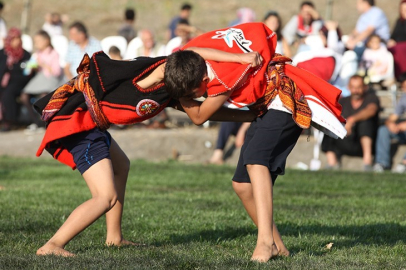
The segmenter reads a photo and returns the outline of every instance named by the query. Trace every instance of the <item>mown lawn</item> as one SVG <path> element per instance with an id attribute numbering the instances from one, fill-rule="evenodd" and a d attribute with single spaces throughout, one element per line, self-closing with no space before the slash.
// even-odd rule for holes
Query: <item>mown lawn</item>
<path id="1" fill-rule="evenodd" d="M 68 244 L 66 249 L 78 255 L 73 258 L 37 257 L 34 252 L 50 238 L 74 208 L 89 197 L 89 192 L 79 173 L 48 159 L 21 159 L 0 157 L 0 186 L 5 187 L 0 192 L 0 269 L 322 269 L 406 269 L 406 179 L 405 175 L 340 172 L 317 172 L 289 171 L 277 180 L 275 187 L 275 219 L 292 256 L 288 258 L 279 258 L 261 265 L 249 261 L 256 239 L 256 229 L 248 217 L 231 187 L 232 167 L 188 165 L 175 162 L 153 163 L 133 160 L 128 184 L 123 225 L 126 239 L 146 243 L 145 247 L 108 248 L 104 245 L 105 225 L 103 217 Z M 334 243 L 331 249 L 325 248 L 328 243 Z"/>

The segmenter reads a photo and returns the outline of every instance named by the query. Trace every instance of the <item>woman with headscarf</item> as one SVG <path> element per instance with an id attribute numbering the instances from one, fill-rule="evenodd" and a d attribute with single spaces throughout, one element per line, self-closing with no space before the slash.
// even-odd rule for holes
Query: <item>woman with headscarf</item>
<path id="1" fill-rule="evenodd" d="M 30 58 L 30 54 L 22 48 L 21 31 L 16 28 L 11 28 L 8 33 L 4 43 L 4 48 L 0 52 L 0 102 L 1 108 L 0 112 L 2 117 L 2 123 L 1 131 L 8 131 L 11 129 L 11 125 L 16 123 L 18 118 L 18 105 L 16 101 L 17 97 L 20 95 L 23 88 L 27 84 L 31 77 L 23 74 L 26 63 Z"/>

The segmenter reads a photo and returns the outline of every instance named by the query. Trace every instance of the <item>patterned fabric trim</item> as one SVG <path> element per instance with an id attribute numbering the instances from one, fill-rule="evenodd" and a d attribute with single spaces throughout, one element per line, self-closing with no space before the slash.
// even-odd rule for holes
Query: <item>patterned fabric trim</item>
<path id="1" fill-rule="evenodd" d="M 78 75 L 57 89 L 44 109 L 42 113 L 42 121 L 50 121 L 53 116 L 61 109 L 71 95 L 76 91 L 82 92 L 83 93 L 88 110 L 92 118 L 95 123 L 101 130 L 105 130 L 109 128 L 110 124 L 107 118 L 103 113 L 98 101 L 96 97 L 93 89 L 88 82 L 88 78 L 90 74 L 89 63 L 90 65 L 90 58 L 88 54 L 85 54 L 77 70 Z"/>
<path id="2" fill-rule="evenodd" d="M 310 127 L 312 113 L 302 91 L 297 87 L 296 83 L 284 74 L 284 67 L 286 62 L 291 62 L 291 59 L 288 58 L 279 54 L 275 54 L 269 64 L 267 73 L 269 80 L 264 96 L 254 104 L 248 107 L 259 116 L 263 115 L 268 110 L 268 106 L 278 94 L 283 104 L 288 110 L 292 112 L 292 117 L 297 125 L 302 128 L 306 129 Z"/>

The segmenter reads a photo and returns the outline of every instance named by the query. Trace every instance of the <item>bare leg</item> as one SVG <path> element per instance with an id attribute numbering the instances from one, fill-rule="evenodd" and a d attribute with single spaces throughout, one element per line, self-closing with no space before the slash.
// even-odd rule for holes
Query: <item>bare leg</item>
<path id="1" fill-rule="evenodd" d="M 363 153 L 363 159 L 364 165 L 372 165 L 372 140 L 370 137 L 364 136 L 360 138 L 360 140 Z"/>
<path id="2" fill-rule="evenodd" d="M 110 150 L 110 155 L 113 168 L 114 176 L 114 180 L 115 186 L 117 193 L 117 201 L 113 208 L 109 210 L 106 214 L 106 223 L 107 229 L 106 244 L 109 245 L 119 246 L 124 245 L 131 245 L 135 243 L 133 243 L 124 239 L 123 240 L 121 227 L 125 193 L 127 179 L 130 167 L 130 161 L 122 150 L 116 142 L 112 139 Z"/>
<path id="3" fill-rule="evenodd" d="M 83 175 L 92 195 L 91 199 L 78 206 L 71 214 L 65 222 L 50 240 L 43 246 L 37 250 L 37 255 L 46 255 L 73 256 L 73 254 L 65 250 L 64 249 L 65 245 L 77 235 L 110 209 L 114 206 L 117 200 L 117 194 L 114 183 L 114 179 L 112 163 L 109 159 L 104 159 L 91 166 Z"/>
<path id="4" fill-rule="evenodd" d="M 328 165 L 330 166 L 334 166 L 338 165 L 338 161 L 336 156 L 334 152 L 330 151 L 328 151 L 327 153 L 326 151 L 326 156 Z"/>
<path id="5" fill-rule="evenodd" d="M 233 182 L 233 187 L 236 193 L 239 197 L 243 204 L 248 214 L 256 225 L 258 224 L 257 220 L 257 216 L 255 204 L 252 191 L 252 187 L 251 183 L 243 183 Z M 278 250 L 278 255 L 285 256 L 289 256 L 290 253 L 283 242 L 274 220 L 272 220 L 273 226 L 273 236 L 275 244 Z"/>
<path id="6" fill-rule="evenodd" d="M 278 254 L 277 248 L 275 245 L 273 235 L 273 190 L 271 176 L 267 167 L 260 165 L 247 165 L 247 169 L 251 180 L 254 200 L 257 216 L 257 222 L 258 232 L 257 245 L 250 260 L 261 262 L 266 262 L 270 259 Z"/>

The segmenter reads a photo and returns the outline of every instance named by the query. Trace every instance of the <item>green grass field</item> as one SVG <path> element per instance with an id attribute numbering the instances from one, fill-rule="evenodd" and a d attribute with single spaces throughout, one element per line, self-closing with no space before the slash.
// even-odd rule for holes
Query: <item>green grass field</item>
<path id="1" fill-rule="evenodd" d="M 124 235 L 127 239 L 144 243 L 145 247 L 108 248 L 104 245 L 105 225 L 103 217 L 68 244 L 66 249 L 76 254 L 75 258 L 37 257 L 34 252 L 50 238 L 74 208 L 89 197 L 89 192 L 79 173 L 48 159 L 21 159 L 0 157 L 0 186 L 4 187 L 0 192 L 0 269 L 369 269 L 406 269 L 406 180 L 405 175 L 338 172 L 317 172 L 289 171 L 276 181 L 274 206 L 276 221 L 292 256 L 288 258 L 279 258 L 261 265 L 249 261 L 256 239 L 256 228 L 246 214 L 231 186 L 233 167 L 188 165 L 175 162 L 153 163 L 133 160 L 128 184 L 123 224 Z M 328 243 L 334 243 L 331 249 L 325 248 Z"/>

